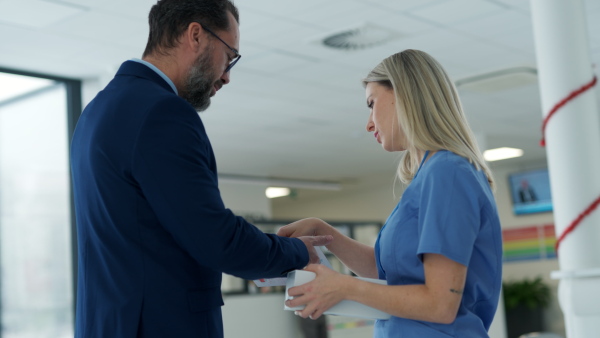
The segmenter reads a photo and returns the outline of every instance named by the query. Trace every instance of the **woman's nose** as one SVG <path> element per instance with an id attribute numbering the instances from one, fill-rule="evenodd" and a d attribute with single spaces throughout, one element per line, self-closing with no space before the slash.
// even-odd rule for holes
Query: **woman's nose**
<path id="1" fill-rule="evenodd" d="M 370 116 L 369 119 L 366 125 L 366 128 L 367 132 L 373 132 L 375 128 L 374 127 L 374 123 L 371 118 Z"/>

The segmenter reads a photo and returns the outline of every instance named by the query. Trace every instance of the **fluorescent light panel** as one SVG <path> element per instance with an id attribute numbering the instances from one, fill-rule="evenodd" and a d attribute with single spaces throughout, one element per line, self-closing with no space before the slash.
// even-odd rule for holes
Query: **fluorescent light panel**
<path id="1" fill-rule="evenodd" d="M 290 195 L 291 191 L 289 188 L 281 187 L 268 187 L 265 192 L 267 198 L 272 198 L 282 197 Z"/>
<path id="2" fill-rule="evenodd" d="M 285 187 L 301 189 L 308 189 L 323 190 L 338 191 L 342 188 L 340 183 L 325 181 L 314 181 L 290 179 L 270 178 L 263 177 L 247 176 L 224 174 L 219 174 L 219 182 L 241 184 L 247 184 L 268 186 L 277 187 Z"/>
<path id="3" fill-rule="evenodd" d="M 518 157 L 520 157 L 524 154 L 522 149 L 503 147 L 499 148 L 491 149 L 484 151 L 483 155 L 485 160 L 490 162 L 495 161 Z"/>

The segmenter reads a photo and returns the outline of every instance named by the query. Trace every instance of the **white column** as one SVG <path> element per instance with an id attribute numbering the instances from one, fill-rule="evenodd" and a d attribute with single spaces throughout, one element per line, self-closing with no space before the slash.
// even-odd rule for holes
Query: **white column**
<path id="1" fill-rule="evenodd" d="M 600 121 L 595 88 L 572 100 L 555 113 L 546 127 L 546 146 L 554 208 L 554 215 L 557 238 L 600 194 Z M 590 57 L 585 15 L 582 0 L 531 0 L 531 5 L 542 107 L 544 116 L 558 103 L 574 91 L 591 81 L 594 76 Z M 559 301 L 564 314 L 568 338 L 578 338 L 597 337 L 600 331 L 600 229 L 600 208 L 587 217 L 560 245 L 558 256 L 561 271 L 553 274 L 554 278 L 562 278 L 559 287 Z"/>
<path id="2" fill-rule="evenodd" d="M 507 338 L 506 325 L 505 310 L 505 306 L 503 298 L 503 291 L 501 291 L 498 306 L 496 311 L 495 316 L 488 332 L 490 338 Z M 487 140 L 487 136 L 485 133 L 478 131 L 474 131 L 474 136 L 476 140 L 480 150 L 482 153 L 488 149 Z"/>

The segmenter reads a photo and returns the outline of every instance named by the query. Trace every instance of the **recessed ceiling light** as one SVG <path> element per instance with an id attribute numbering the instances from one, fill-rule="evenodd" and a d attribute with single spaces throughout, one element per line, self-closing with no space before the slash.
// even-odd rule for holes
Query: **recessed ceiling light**
<path id="1" fill-rule="evenodd" d="M 524 154 L 522 149 L 503 147 L 499 148 L 491 149 L 484 151 L 483 156 L 486 161 L 495 161 L 507 159 L 511 158 L 520 157 Z"/>
<path id="2" fill-rule="evenodd" d="M 282 197 L 290 195 L 291 191 L 289 188 L 281 187 L 268 187 L 265 192 L 267 198 L 272 198 Z"/>

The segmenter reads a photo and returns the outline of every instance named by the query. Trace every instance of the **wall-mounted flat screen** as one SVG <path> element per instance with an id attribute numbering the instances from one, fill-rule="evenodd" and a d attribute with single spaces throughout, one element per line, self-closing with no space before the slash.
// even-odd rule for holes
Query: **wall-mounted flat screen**
<path id="1" fill-rule="evenodd" d="M 537 170 L 532 170 L 517 172 L 509 175 L 509 180 L 514 212 L 517 215 L 546 212 L 553 210 L 548 169 L 539 169 Z"/>

